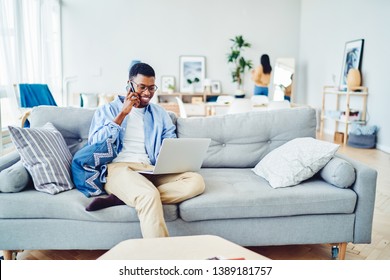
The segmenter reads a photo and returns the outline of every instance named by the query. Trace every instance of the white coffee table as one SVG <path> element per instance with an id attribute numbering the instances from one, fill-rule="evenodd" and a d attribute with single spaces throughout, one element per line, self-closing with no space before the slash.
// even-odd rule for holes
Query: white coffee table
<path id="1" fill-rule="evenodd" d="M 132 239 L 121 242 L 97 259 L 102 260 L 203 260 L 215 257 L 221 257 L 227 259 L 238 259 L 242 258 L 248 260 L 266 260 L 268 258 L 247 249 L 234 243 L 217 236 L 209 235 L 198 235 L 196 236 L 187 236 L 160 238 L 136 239 Z"/>

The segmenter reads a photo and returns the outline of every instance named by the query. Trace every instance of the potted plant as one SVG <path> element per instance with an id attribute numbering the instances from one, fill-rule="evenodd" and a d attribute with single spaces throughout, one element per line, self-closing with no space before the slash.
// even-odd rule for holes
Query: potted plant
<path id="1" fill-rule="evenodd" d="M 244 97 L 245 95 L 243 88 L 244 84 L 244 76 L 246 72 L 252 69 L 253 65 L 251 60 L 247 60 L 241 55 L 245 48 L 251 47 L 250 43 L 246 42 L 242 35 L 239 35 L 232 39 L 229 40 L 233 42 L 230 53 L 227 54 L 227 59 L 229 64 L 233 64 L 233 67 L 231 71 L 232 81 L 237 84 L 237 88 L 236 97 Z"/>

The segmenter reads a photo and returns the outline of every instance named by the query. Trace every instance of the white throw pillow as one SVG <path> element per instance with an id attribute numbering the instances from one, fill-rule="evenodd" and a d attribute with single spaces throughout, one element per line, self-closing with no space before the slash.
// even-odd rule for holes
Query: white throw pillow
<path id="1" fill-rule="evenodd" d="M 92 93 L 82 93 L 81 96 L 81 102 L 82 106 L 80 107 L 89 108 L 94 108 L 98 107 L 99 103 L 99 98 L 98 94 Z"/>
<path id="2" fill-rule="evenodd" d="M 258 175 L 266 179 L 273 188 L 277 188 L 293 186 L 311 177 L 327 164 L 329 160 L 333 157 L 337 150 L 339 145 L 319 140 L 309 137 L 303 138 L 296 138 L 275 149 L 265 156 L 252 170 Z"/>

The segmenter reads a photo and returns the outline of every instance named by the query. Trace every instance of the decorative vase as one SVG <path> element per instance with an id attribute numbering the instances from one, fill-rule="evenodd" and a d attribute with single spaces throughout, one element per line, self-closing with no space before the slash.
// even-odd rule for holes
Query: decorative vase
<path id="1" fill-rule="evenodd" d="M 205 94 L 211 94 L 211 80 L 209 79 L 205 79 L 203 82 L 204 95 Z"/>
<path id="2" fill-rule="evenodd" d="M 241 84 L 237 84 L 237 89 L 235 90 L 235 94 L 234 94 L 236 98 L 244 98 L 245 96 L 245 92 L 243 88 L 243 85 Z"/>
<path id="3" fill-rule="evenodd" d="M 352 68 L 348 71 L 347 78 L 347 85 L 348 89 L 351 89 L 355 87 L 359 87 L 361 84 L 361 75 L 359 70 L 357 69 Z"/>

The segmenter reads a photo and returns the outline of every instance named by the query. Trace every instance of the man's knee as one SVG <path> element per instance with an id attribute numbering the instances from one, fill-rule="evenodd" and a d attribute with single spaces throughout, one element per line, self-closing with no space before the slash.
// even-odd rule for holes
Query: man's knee
<path id="1" fill-rule="evenodd" d="M 192 172 L 190 172 L 191 184 L 189 191 L 191 191 L 193 195 L 198 195 L 204 192 L 205 188 L 205 183 L 203 178 L 200 174 Z"/>
<path id="2" fill-rule="evenodd" d="M 162 203 L 161 202 L 160 194 L 157 188 L 152 188 L 148 189 L 145 189 L 137 195 L 135 200 L 136 206 L 137 209 L 137 205 L 141 206 L 150 205 L 154 204 L 157 200 L 158 203 Z"/>

